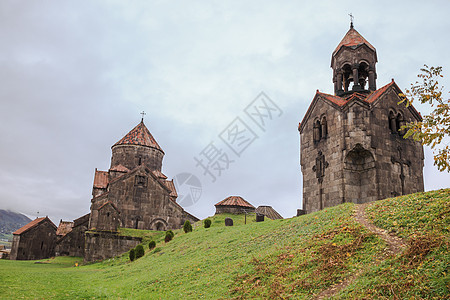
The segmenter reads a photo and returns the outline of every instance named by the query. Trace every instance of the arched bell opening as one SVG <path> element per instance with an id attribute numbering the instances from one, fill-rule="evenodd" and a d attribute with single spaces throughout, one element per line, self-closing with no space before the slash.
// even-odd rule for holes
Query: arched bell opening
<path id="1" fill-rule="evenodd" d="M 366 62 L 362 62 L 359 64 L 358 73 L 358 77 L 359 75 L 358 82 L 360 86 L 364 91 L 366 88 L 365 88 L 369 75 L 369 66 Z"/>
<path id="2" fill-rule="evenodd" d="M 345 64 L 342 68 L 343 84 L 343 88 L 344 92 L 348 92 L 349 90 L 349 88 L 351 88 L 353 84 L 353 73 L 350 64 Z"/>

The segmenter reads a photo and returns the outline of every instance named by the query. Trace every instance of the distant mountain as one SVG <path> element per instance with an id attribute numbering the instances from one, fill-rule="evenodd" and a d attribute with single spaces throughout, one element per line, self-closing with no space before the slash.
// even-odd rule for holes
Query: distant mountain
<path id="1" fill-rule="evenodd" d="M 20 213 L 13 212 L 8 210 L 1 210 L 0 208 L 0 234 L 10 234 L 25 225 L 31 221 L 28 217 Z"/>

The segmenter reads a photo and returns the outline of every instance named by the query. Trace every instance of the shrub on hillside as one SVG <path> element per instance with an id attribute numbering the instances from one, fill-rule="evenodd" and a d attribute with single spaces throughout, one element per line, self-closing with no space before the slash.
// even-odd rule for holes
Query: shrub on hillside
<path id="1" fill-rule="evenodd" d="M 191 223 L 187 220 L 186 220 L 183 226 L 183 229 L 185 233 L 192 232 L 192 227 Z"/>
<path id="2" fill-rule="evenodd" d="M 149 249 L 151 250 L 156 247 L 156 242 L 153 240 L 149 242 Z"/>
<path id="3" fill-rule="evenodd" d="M 168 230 L 167 232 L 166 230 L 165 241 L 166 243 L 173 239 L 174 235 L 175 234 L 171 231 L 173 230 Z"/>
<path id="4" fill-rule="evenodd" d="M 135 259 L 135 250 L 134 248 L 130 250 L 129 255 L 130 261 L 134 261 Z"/>
<path id="5" fill-rule="evenodd" d="M 204 222 L 204 227 L 207 228 L 211 227 L 211 220 L 209 219 L 205 219 Z"/>
<path id="6" fill-rule="evenodd" d="M 135 249 L 135 253 L 136 259 L 137 259 L 145 255 L 145 253 L 144 249 L 142 245 L 137 245 Z"/>

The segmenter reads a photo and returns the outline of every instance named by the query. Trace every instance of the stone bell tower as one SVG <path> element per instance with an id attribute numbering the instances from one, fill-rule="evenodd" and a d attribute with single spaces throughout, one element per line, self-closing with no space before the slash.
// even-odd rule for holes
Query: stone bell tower
<path id="1" fill-rule="evenodd" d="M 331 67 L 333 70 L 333 75 L 334 91 L 335 95 L 341 96 L 347 93 L 365 91 L 376 91 L 376 78 L 377 78 L 375 65 L 377 61 L 376 49 L 359 34 L 354 28 L 352 22 L 350 28 L 350 29 L 332 54 Z M 367 82 L 369 86 L 365 86 Z"/>
<path id="2" fill-rule="evenodd" d="M 421 116 L 413 106 L 398 105 L 400 89 L 393 80 L 377 90 L 376 83 L 377 76 L 376 71 L 377 56 L 376 50 L 354 27 L 352 22 L 350 28 L 332 54 L 331 67 L 333 71 L 334 95 L 324 93 L 317 91 L 298 129 L 300 134 L 300 161 L 303 178 L 303 212 L 309 213 L 346 202 L 361 203 L 417 192 L 423 190 L 423 148 L 421 144 L 412 140 L 403 138 L 405 132 L 400 127 L 408 122 L 421 120 Z"/>

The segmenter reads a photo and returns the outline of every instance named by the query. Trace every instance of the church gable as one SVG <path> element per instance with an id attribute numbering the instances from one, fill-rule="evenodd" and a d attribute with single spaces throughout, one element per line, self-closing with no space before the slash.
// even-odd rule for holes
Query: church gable
<path id="1" fill-rule="evenodd" d="M 332 108 L 338 111 L 340 106 L 346 103 L 342 98 L 322 93 L 317 91 L 304 117 L 300 123 L 298 128 L 300 133 L 302 133 L 306 125 L 310 122 L 315 122 L 314 118 L 316 118 L 320 115 L 324 113 L 324 111 L 330 111 L 331 107 Z M 313 126 L 308 126 L 311 127 Z"/>
<path id="2" fill-rule="evenodd" d="M 380 89 L 380 92 L 376 95 L 368 97 L 367 101 L 371 103 L 375 107 L 379 106 L 381 107 L 390 109 L 395 112 L 402 111 L 405 117 L 408 117 L 408 122 L 415 121 L 421 121 L 422 119 L 420 115 L 412 104 L 406 107 L 405 103 L 398 104 L 403 99 L 398 95 L 403 93 L 392 79 L 392 82 Z"/>

